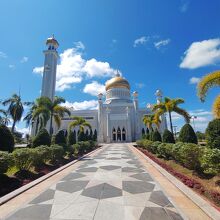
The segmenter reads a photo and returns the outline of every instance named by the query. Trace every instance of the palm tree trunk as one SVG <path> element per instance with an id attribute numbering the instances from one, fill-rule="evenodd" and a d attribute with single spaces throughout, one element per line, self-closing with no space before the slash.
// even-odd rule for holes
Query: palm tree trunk
<path id="1" fill-rule="evenodd" d="M 11 132 L 14 133 L 14 132 L 16 121 L 14 120 L 12 125 Z"/>
<path id="2" fill-rule="evenodd" d="M 50 135 L 54 134 L 53 133 L 53 126 L 52 128 L 53 122 L 53 114 L 51 114 L 50 123 L 49 132 L 50 130 Z"/>
<path id="3" fill-rule="evenodd" d="M 172 112 L 168 111 L 170 123 L 170 128 L 173 135 L 173 129 L 172 120 L 171 113 Z"/>

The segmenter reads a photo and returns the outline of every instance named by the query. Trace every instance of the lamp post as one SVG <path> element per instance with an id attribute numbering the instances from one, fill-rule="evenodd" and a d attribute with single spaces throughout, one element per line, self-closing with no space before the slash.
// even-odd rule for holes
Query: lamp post
<path id="1" fill-rule="evenodd" d="M 196 130 L 195 123 L 195 119 L 197 119 L 197 116 L 193 115 L 189 118 L 193 120 L 193 125 L 195 132 Z"/>

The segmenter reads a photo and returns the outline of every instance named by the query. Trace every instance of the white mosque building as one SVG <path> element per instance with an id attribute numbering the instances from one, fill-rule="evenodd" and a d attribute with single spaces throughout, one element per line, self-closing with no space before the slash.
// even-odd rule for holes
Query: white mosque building
<path id="1" fill-rule="evenodd" d="M 97 94 L 98 100 L 98 110 L 75 110 L 71 108 L 71 117 L 64 117 L 62 120 L 61 126 L 59 130 L 68 130 L 68 125 L 72 120 L 72 116 L 80 116 L 91 124 L 93 133 L 97 131 L 98 142 L 104 143 L 119 142 L 131 142 L 140 138 L 146 131 L 146 127 L 143 123 L 142 119 L 144 115 L 152 114 L 150 106 L 143 108 L 139 108 L 138 97 L 138 92 L 133 92 L 131 96 L 130 83 L 118 73 L 111 79 L 107 81 L 105 85 L 106 93 L 105 97 L 101 94 Z M 42 92 L 41 96 L 46 96 L 53 100 L 55 92 L 56 76 L 57 60 L 59 56 L 56 50 L 59 45 L 57 40 L 53 37 L 47 39 L 46 44 L 48 49 L 44 51 L 45 57 L 43 77 L 42 88 Z M 167 125 L 165 115 L 161 119 L 160 132 L 163 132 Z M 160 102 L 162 98 L 162 94 L 158 89 L 156 93 L 157 98 L 157 102 Z M 54 133 L 58 132 L 58 128 L 54 124 L 53 131 Z M 78 132 L 78 128 L 74 128 L 76 133 Z"/>

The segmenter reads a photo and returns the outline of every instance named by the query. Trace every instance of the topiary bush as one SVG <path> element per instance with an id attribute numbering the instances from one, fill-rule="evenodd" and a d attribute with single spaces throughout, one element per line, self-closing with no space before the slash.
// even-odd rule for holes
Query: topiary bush
<path id="1" fill-rule="evenodd" d="M 11 152 L 13 151 L 15 142 L 14 143 L 14 138 L 11 132 L 8 128 L 8 127 L 4 125 L 0 125 L 0 150 L 2 151 L 6 151 Z"/>
<path id="2" fill-rule="evenodd" d="M 209 123 L 205 133 L 207 141 L 208 146 L 210 146 L 212 148 L 216 148 L 220 149 L 220 119 L 215 119 L 210 122 Z"/>
<path id="3" fill-rule="evenodd" d="M 189 124 L 185 124 L 181 129 L 179 135 L 179 141 L 182 142 L 187 143 L 191 143 L 198 144 L 197 136 L 196 135 L 191 125 Z"/>
<path id="4" fill-rule="evenodd" d="M 44 128 L 40 130 L 36 136 L 33 141 L 33 147 L 42 146 L 40 145 L 45 145 L 50 146 L 51 142 L 51 138 L 48 132 L 45 128 Z"/>
<path id="5" fill-rule="evenodd" d="M 58 131 L 58 132 L 55 136 L 55 141 L 54 139 L 55 144 L 61 145 L 65 145 L 66 144 L 66 140 L 65 133 L 63 130 L 62 130 Z"/>
<path id="6" fill-rule="evenodd" d="M 11 154 L 8 153 L 3 151 L 0 151 L 0 174 L 6 173 L 9 168 L 13 165 L 13 156 L 12 158 Z"/>
<path id="7" fill-rule="evenodd" d="M 180 142 L 177 143 L 173 145 L 171 155 L 174 160 L 178 162 L 181 161 L 180 149 L 184 146 L 184 143 Z"/>
<path id="8" fill-rule="evenodd" d="M 154 141 L 157 141 L 162 142 L 162 140 L 161 135 L 158 130 L 157 130 L 153 132 L 152 135 L 152 139 L 150 140 Z"/>
<path id="9" fill-rule="evenodd" d="M 175 140 L 173 135 L 172 132 L 171 132 L 167 129 L 165 129 L 165 130 L 162 137 L 164 143 L 175 143 Z"/>
<path id="10" fill-rule="evenodd" d="M 85 141 L 85 136 L 84 131 L 79 131 L 78 138 L 78 142 Z"/>
<path id="11" fill-rule="evenodd" d="M 34 155 L 32 149 L 26 148 L 24 149 L 19 149 L 15 150 L 12 154 L 14 159 L 14 163 L 16 167 L 20 170 L 30 170 L 31 167 L 33 163 L 33 159 Z"/>
<path id="12" fill-rule="evenodd" d="M 96 141 L 97 141 L 97 131 L 96 128 L 93 135 L 93 139 L 91 140 Z"/>
<path id="13" fill-rule="evenodd" d="M 204 173 L 207 174 L 216 175 L 220 173 L 220 149 L 215 149 L 205 148 L 202 153 L 202 154 L 200 158 L 201 167 L 202 167 Z"/>
<path id="14" fill-rule="evenodd" d="M 72 131 L 70 131 L 68 132 L 67 141 L 67 145 L 71 146 L 72 145 L 76 143 L 76 133 Z"/>

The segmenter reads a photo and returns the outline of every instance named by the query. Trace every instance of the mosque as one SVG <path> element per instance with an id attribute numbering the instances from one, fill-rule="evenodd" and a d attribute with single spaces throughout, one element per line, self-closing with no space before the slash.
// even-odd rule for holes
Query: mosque
<path id="1" fill-rule="evenodd" d="M 98 142 L 102 143 L 121 142 L 131 142 L 140 138 L 146 131 L 146 127 L 143 123 L 142 119 L 144 115 L 148 115 L 152 114 L 151 107 L 149 104 L 146 108 L 140 108 L 138 101 L 138 93 L 134 91 L 131 95 L 130 83 L 119 74 L 117 74 L 105 83 L 106 95 L 101 94 L 97 94 L 98 102 L 98 109 L 94 110 L 75 110 L 71 108 L 71 117 L 66 117 L 62 118 L 61 126 L 58 130 L 54 124 L 53 131 L 55 133 L 61 129 L 67 130 L 69 124 L 72 120 L 72 116 L 78 116 L 82 117 L 92 125 L 92 131 L 97 133 Z M 42 89 L 41 96 L 46 96 L 53 100 L 55 92 L 57 61 L 59 56 L 56 49 L 57 49 L 59 45 L 57 41 L 54 37 L 49 37 L 46 42 L 47 50 L 44 51 L 45 56 Z M 161 118 L 160 132 L 162 133 L 167 126 L 165 114 Z M 162 94 L 158 89 L 156 93 L 157 102 L 160 102 L 162 98 Z M 74 128 L 77 133 L 79 128 Z"/>

